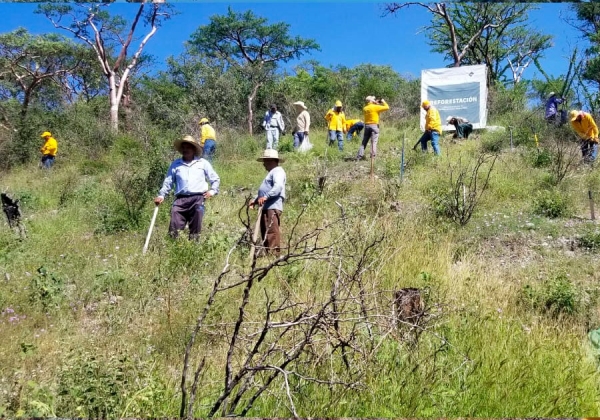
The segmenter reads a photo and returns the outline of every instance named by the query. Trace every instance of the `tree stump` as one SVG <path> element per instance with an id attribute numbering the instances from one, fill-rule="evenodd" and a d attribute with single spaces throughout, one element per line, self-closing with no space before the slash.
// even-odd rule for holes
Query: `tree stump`
<path id="1" fill-rule="evenodd" d="M 2 208 L 7 218 L 10 229 L 17 228 L 19 233 L 22 238 L 26 238 L 25 229 L 21 222 L 21 212 L 18 199 L 14 200 L 10 198 L 7 194 L 1 192 L 0 196 L 2 204 Z"/>
<path id="2" fill-rule="evenodd" d="M 398 329 L 404 329 L 408 328 L 411 330 L 418 329 L 419 322 L 423 316 L 425 311 L 424 301 L 422 297 L 421 290 L 417 288 L 404 288 L 394 292 L 394 316 Z M 418 337 L 418 330 L 414 332 Z"/>

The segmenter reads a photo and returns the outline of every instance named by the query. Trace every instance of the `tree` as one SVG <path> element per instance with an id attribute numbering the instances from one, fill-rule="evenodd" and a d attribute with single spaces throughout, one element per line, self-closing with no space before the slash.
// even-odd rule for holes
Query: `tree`
<path id="1" fill-rule="evenodd" d="M 6 100 L 9 96 L 19 100 L 21 104 L 20 116 L 23 120 L 27 114 L 29 107 L 36 94 L 45 86 L 51 85 L 64 86 L 64 81 L 72 77 L 85 58 L 85 51 L 79 46 L 56 34 L 32 35 L 25 28 L 20 28 L 14 31 L 0 35 L 0 79 L 4 83 L 3 96 Z"/>
<path id="2" fill-rule="evenodd" d="M 241 74 L 244 78 L 250 82 L 251 89 L 247 94 L 247 118 L 249 133 L 253 134 L 253 103 L 260 88 L 273 77 L 279 62 L 286 62 L 296 59 L 309 52 L 319 48 L 318 44 L 312 39 L 303 39 L 297 36 L 293 38 L 289 33 L 289 24 L 283 22 L 267 25 L 267 19 L 256 16 L 252 11 L 237 14 L 230 7 L 226 15 L 218 15 L 212 16 L 208 25 L 201 26 L 192 35 L 188 43 L 191 48 L 210 58 L 224 60 L 228 66 Z"/>
<path id="3" fill-rule="evenodd" d="M 52 23 L 55 27 L 67 31 L 93 49 L 103 74 L 107 80 L 110 106 L 110 120 L 113 131 L 118 131 L 119 117 L 119 107 L 129 88 L 129 78 L 139 63 L 144 47 L 156 32 L 162 20 L 170 17 L 168 5 L 154 3 L 150 4 L 143 2 L 139 6 L 136 14 L 130 24 L 121 16 L 110 16 L 106 9 L 107 4 L 86 4 L 70 5 L 44 4 L 39 6 L 38 13 L 44 14 Z M 139 43 L 132 57 L 127 54 L 134 40 L 134 35 L 140 21 L 150 27 Z M 63 19 L 70 19 L 70 23 L 62 24 Z"/>
<path id="4" fill-rule="evenodd" d="M 590 45 L 584 51 L 585 56 L 581 64 L 582 68 L 579 84 L 583 88 L 583 93 L 592 110 L 600 106 L 600 99 L 597 93 L 600 88 L 600 4 L 593 2 L 583 2 L 572 4 L 571 6 L 576 15 L 577 21 L 571 22 L 573 26 L 577 28 Z M 590 85 L 596 93 L 595 97 L 590 92 Z"/>
<path id="5" fill-rule="evenodd" d="M 425 28 L 433 52 L 443 53 L 454 68 L 463 65 L 485 64 L 488 71 L 488 85 L 498 80 L 510 69 L 513 83 L 518 83 L 521 79 L 523 72 L 531 63 L 534 57 L 539 57 L 550 45 L 551 36 L 541 34 L 525 25 L 527 14 L 533 8 L 530 4 L 485 2 L 469 3 L 455 3 L 450 6 L 443 3 L 431 3 L 409 2 L 407 3 L 391 3 L 386 5 L 384 14 L 394 14 L 403 8 L 413 5 L 418 5 L 427 9 L 433 16 L 431 24 Z"/>

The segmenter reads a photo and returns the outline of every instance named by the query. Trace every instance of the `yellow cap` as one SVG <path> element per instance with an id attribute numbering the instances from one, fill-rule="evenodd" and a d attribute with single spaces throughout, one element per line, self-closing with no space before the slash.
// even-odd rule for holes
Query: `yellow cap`
<path id="1" fill-rule="evenodd" d="M 206 118 L 202 118 L 199 122 L 199 124 L 209 123 L 209 120 Z"/>
<path id="2" fill-rule="evenodd" d="M 41 134 L 41 138 L 50 137 L 53 135 L 50 132 L 46 131 L 47 132 L 44 132 Z"/>
<path id="3" fill-rule="evenodd" d="M 336 108 L 337 107 L 341 107 L 343 106 L 341 101 L 339 100 L 338 99 L 335 103 Z"/>
<path id="4" fill-rule="evenodd" d="M 575 120 L 579 114 L 579 112 L 575 110 L 571 110 L 569 114 L 570 116 L 570 121 L 575 121 Z"/>
<path id="5" fill-rule="evenodd" d="M 425 107 L 430 106 L 430 101 L 426 100 L 422 102 L 422 107 Z"/>

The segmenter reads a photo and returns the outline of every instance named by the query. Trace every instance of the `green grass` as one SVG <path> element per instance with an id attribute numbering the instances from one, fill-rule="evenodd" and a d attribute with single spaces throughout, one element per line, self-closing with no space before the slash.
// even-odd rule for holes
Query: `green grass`
<path id="1" fill-rule="evenodd" d="M 357 417 L 466 417 L 582 416 L 595 414 L 600 407 L 599 378 L 594 360 L 587 356 L 586 331 L 600 326 L 596 289 L 597 232 L 589 225 L 587 190 L 599 186 L 597 170 L 577 169 L 558 191 L 568 195 L 571 211 L 550 219 L 534 205 L 549 169 L 531 160 L 531 145 L 523 144 L 511 152 L 499 134 L 453 144 L 447 136 L 441 143 L 443 155 L 439 158 L 410 151 L 419 134 L 413 127 L 383 125 L 373 181 L 369 180 L 370 162 L 344 161 L 357 153 L 359 141 L 346 142 L 344 153 L 325 145 L 325 132 L 310 132 L 314 148 L 308 154 L 283 153 L 288 180 L 288 198 L 283 216 L 283 237 L 289 236 L 292 222 L 307 203 L 300 230 L 304 232 L 340 215 L 336 201 L 357 219 L 344 230 L 326 232 L 323 241 L 344 234 L 362 238 L 358 243 L 344 243 L 350 253 L 381 233 L 386 235 L 363 279 L 372 294 L 368 301 L 383 316 L 391 314 L 391 291 L 404 287 L 426 288 L 435 314 L 415 347 L 401 341 L 399 333 L 376 329 L 378 348 L 352 360 L 361 385 L 357 390 L 322 386 L 296 379 L 291 382 L 297 412 L 302 416 Z M 0 378 L 0 416 L 179 416 L 179 380 L 185 344 L 215 278 L 222 269 L 227 251 L 240 233 L 238 211 L 264 178 L 265 170 L 257 161 L 264 138 L 228 135 L 219 139 L 219 156 L 214 165 L 222 180 L 222 193 L 208 201 L 201 243 L 167 239 L 168 203 L 162 205 L 148 255 L 141 253 L 153 206 L 150 199 L 160 185 L 151 185 L 137 225 L 126 218 L 124 196 L 115 190 L 115 172 L 137 161 L 145 171 L 151 167 L 142 147 L 134 156 L 126 156 L 131 138 L 117 139 L 117 146 L 98 161 L 74 153 L 60 160 L 51 173 L 41 173 L 33 163 L 2 174 L 2 188 L 22 201 L 28 237 L 23 241 L 3 223 L 0 230 Z M 485 141 L 502 148 L 487 190 L 467 226 L 459 227 L 435 213 L 429 191 L 447 181 L 448 164 L 475 157 Z M 233 320 L 237 316 L 240 288 L 219 295 L 206 323 L 215 326 L 203 332 L 197 343 L 208 359 L 194 415 L 205 416 L 222 386 L 224 359 Z M 326 299 L 332 268 L 323 262 L 311 261 L 275 270 L 253 290 L 246 321 L 262 321 L 266 292 L 273 300 L 291 296 L 300 301 Z M 542 298 L 556 295 L 556 289 L 544 289 L 557 272 L 568 274 L 578 298 L 570 302 L 578 309 L 557 315 L 523 302 L 524 286 L 529 285 Z M 254 416 L 291 416 L 283 382 L 278 379 L 247 415 Z M 330 364 L 298 365 L 306 375 L 346 374 L 339 354 L 330 359 Z M 402 140 L 406 132 L 405 179 L 400 184 L 399 163 Z M 315 195 L 317 177 L 327 177 L 322 195 Z M 241 250 L 233 260 L 242 265 L 248 250 Z M 315 352 L 328 354 L 315 343 Z M 158 157 L 167 164 L 172 155 Z"/>

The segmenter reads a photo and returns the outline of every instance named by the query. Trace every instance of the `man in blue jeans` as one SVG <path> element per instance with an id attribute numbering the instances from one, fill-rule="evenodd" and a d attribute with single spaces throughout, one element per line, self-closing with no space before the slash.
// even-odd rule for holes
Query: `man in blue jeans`
<path id="1" fill-rule="evenodd" d="M 440 115 L 437 109 L 431 105 L 429 101 L 427 100 L 422 102 L 422 108 L 426 111 L 425 122 L 425 131 L 419 141 L 421 145 L 421 149 L 423 152 L 427 152 L 427 143 L 430 139 L 435 156 L 441 154 L 439 146 L 439 138 L 442 133 L 442 128 Z"/>

